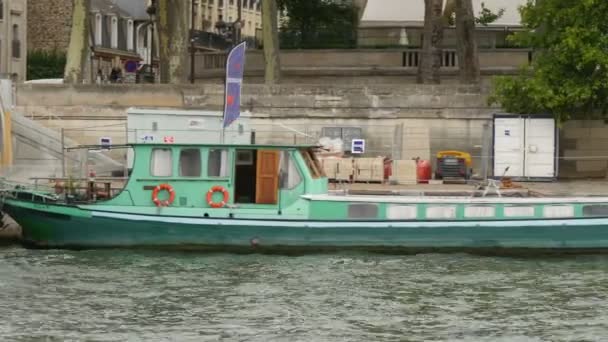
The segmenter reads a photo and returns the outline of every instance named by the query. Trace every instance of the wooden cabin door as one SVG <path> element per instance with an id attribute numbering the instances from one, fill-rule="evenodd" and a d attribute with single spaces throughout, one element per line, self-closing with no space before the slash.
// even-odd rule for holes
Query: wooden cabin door
<path id="1" fill-rule="evenodd" d="M 279 167 L 279 162 L 280 152 L 275 150 L 257 150 L 256 183 L 256 204 L 278 204 L 278 189 Z"/>

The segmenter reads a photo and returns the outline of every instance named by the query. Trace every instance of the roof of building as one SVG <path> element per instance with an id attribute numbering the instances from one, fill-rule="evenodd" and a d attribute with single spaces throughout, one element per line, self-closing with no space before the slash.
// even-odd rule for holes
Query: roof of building
<path id="1" fill-rule="evenodd" d="M 424 22 L 424 0 L 411 0 L 407 1 L 399 0 L 368 0 L 361 21 L 360 27 L 415 26 L 422 26 Z M 526 4 L 528 0 L 473 0 L 474 14 L 478 14 L 481 10 L 482 1 L 486 7 L 496 13 L 499 9 L 504 8 L 505 12 L 501 18 L 487 26 L 521 26 L 521 18 L 518 7 Z"/>
<path id="2" fill-rule="evenodd" d="M 148 20 L 149 16 L 147 13 L 147 0 L 113 0 L 119 7 L 125 11 L 130 14 L 130 16 L 136 20 Z"/>
<path id="3" fill-rule="evenodd" d="M 131 17 L 127 12 L 123 10 L 118 6 L 111 0 L 91 0 L 91 11 L 98 12 L 105 14 L 114 14 L 121 17 Z"/>
<path id="4" fill-rule="evenodd" d="M 92 11 L 96 11 L 107 14 L 112 13 L 122 17 L 128 17 L 137 20 L 147 20 L 149 17 L 146 11 L 147 7 L 145 0 L 91 0 L 91 7 Z"/>

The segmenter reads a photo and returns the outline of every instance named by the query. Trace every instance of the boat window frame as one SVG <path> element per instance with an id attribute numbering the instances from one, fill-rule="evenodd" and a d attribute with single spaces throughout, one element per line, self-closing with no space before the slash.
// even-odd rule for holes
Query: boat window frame
<path id="1" fill-rule="evenodd" d="M 205 170 L 207 178 L 218 179 L 225 179 L 230 178 L 233 173 L 233 168 L 231 154 L 232 149 L 223 147 L 215 147 L 207 149 L 206 157 L 206 166 Z M 210 160 L 213 151 L 225 151 L 226 153 L 225 165 L 224 170 L 224 174 L 222 174 L 222 159 L 220 153 L 220 160 L 219 175 L 211 175 L 210 170 L 211 165 Z"/>
<path id="2" fill-rule="evenodd" d="M 187 147 L 183 147 L 179 149 L 178 168 L 178 175 L 179 177 L 190 178 L 200 178 L 202 175 L 203 168 L 202 163 L 203 158 L 202 155 L 200 148 Z M 183 171 L 182 164 L 182 160 L 183 152 L 186 151 L 196 151 L 198 156 L 198 163 L 192 163 L 192 165 L 198 165 L 198 174 L 196 175 L 184 175 L 182 171 Z"/>
<path id="3" fill-rule="evenodd" d="M 586 217 L 608 217 L 608 204 L 600 203 L 596 203 L 598 204 L 584 204 L 581 209 L 582 215 Z M 598 213 L 588 212 L 589 209 L 594 210 L 592 209 L 597 209 L 599 208 L 603 209 L 606 213 Z"/>
<path id="4" fill-rule="evenodd" d="M 153 147 L 151 150 L 150 154 L 149 167 L 148 171 L 151 177 L 160 178 L 169 178 L 173 177 L 174 171 L 174 167 L 173 148 L 169 147 Z M 170 152 L 169 157 L 170 161 L 168 164 L 170 165 L 169 172 L 171 172 L 167 175 L 158 175 L 154 173 L 154 164 L 156 159 L 155 152 L 155 151 L 159 151 L 157 150 L 165 150 Z"/>
<path id="5" fill-rule="evenodd" d="M 326 176 L 323 168 L 319 160 L 314 152 L 310 147 L 305 149 L 300 149 L 299 151 L 307 167 L 310 174 L 313 179 L 325 178 Z"/>
<path id="6" fill-rule="evenodd" d="M 378 219 L 380 212 L 380 207 L 378 203 L 353 202 L 347 203 L 347 215 L 348 219 Z"/>
<path id="7" fill-rule="evenodd" d="M 279 164 L 279 190 L 292 190 L 296 188 L 304 182 L 304 176 L 301 171 L 298 164 L 292 152 L 293 151 L 285 150 L 280 151 Z M 298 181 L 290 187 L 284 185 L 288 183 L 288 179 L 286 180 L 284 179 L 283 166 L 283 162 L 286 160 L 287 166 L 287 178 L 290 171 L 294 171 L 298 178 Z"/>

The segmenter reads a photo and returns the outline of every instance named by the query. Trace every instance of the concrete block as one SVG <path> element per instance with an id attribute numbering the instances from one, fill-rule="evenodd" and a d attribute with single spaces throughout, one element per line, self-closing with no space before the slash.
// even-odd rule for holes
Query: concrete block
<path id="1" fill-rule="evenodd" d="M 576 139 L 576 149 L 586 150 L 607 151 L 608 154 L 608 137 L 605 139 L 598 139 L 594 138 L 586 139 Z M 572 141 L 567 139 L 563 139 L 567 141 Z"/>
<path id="2" fill-rule="evenodd" d="M 593 127 L 591 128 L 590 129 L 590 137 L 593 139 L 602 139 L 608 138 L 608 127 Z"/>
<path id="3" fill-rule="evenodd" d="M 589 128 L 571 128 L 569 129 L 564 129 L 563 131 L 564 137 L 570 139 L 589 138 L 591 135 L 591 129 Z"/>
<path id="4" fill-rule="evenodd" d="M 576 164 L 576 170 L 579 172 L 600 171 L 603 171 L 607 169 L 608 163 L 607 161 L 577 161 Z"/>

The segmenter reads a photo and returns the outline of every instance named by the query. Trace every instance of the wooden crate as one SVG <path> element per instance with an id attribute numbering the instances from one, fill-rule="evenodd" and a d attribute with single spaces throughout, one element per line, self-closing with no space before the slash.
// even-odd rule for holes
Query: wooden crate
<path id="1" fill-rule="evenodd" d="M 355 158 L 355 171 L 354 182 L 369 182 L 382 183 L 384 180 L 384 158 L 380 157 L 375 158 Z"/>
<path id="2" fill-rule="evenodd" d="M 324 171 L 327 177 L 332 180 L 341 181 L 350 181 L 354 173 L 353 162 L 353 158 L 339 158 L 330 157 L 326 158 L 320 158 L 321 163 Z"/>

